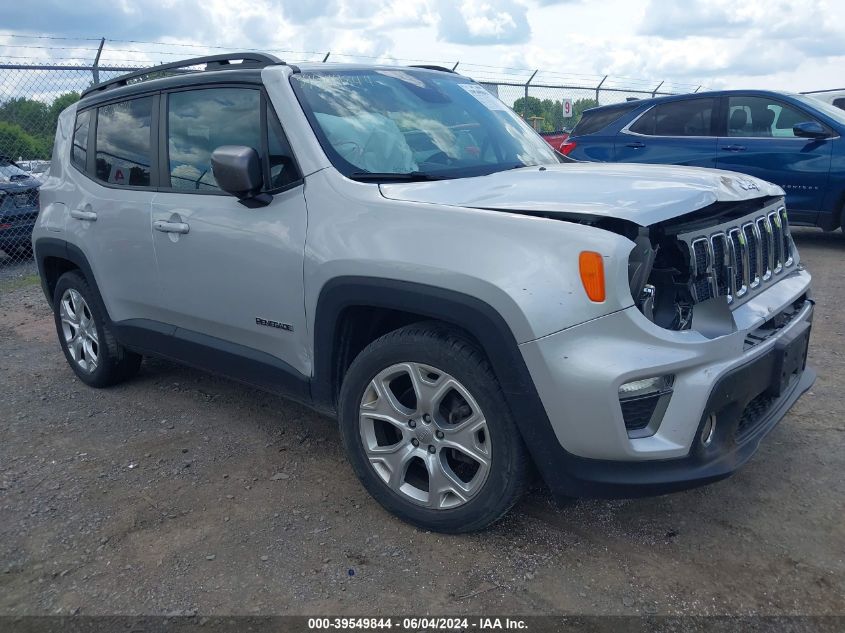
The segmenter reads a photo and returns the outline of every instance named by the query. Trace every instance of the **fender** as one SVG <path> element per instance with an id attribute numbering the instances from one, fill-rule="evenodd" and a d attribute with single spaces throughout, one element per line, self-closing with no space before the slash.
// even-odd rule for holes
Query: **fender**
<path id="1" fill-rule="evenodd" d="M 33 245 L 34 256 L 36 261 L 43 291 L 51 308 L 53 308 L 53 294 L 49 286 L 45 260 L 51 256 L 71 262 L 83 273 L 96 297 L 99 307 L 107 320 L 111 322 L 110 318 L 106 309 L 92 270 L 87 258 L 81 249 L 63 239 L 48 237 L 41 237 L 36 239 Z"/>
<path id="2" fill-rule="evenodd" d="M 548 483 L 565 484 L 561 479 L 569 479 L 561 467 L 568 454 L 558 442 L 513 334 L 505 321 L 493 307 L 474 297 L 457 292 L 423 284 L 387 279 L 351 276 L 335 278 L 325 284 L 318 298 L 314 330 L 314 377 L 311 384 L 314 405 L 325 411 L 334 411 L 336 382 L 332 372 L 336 361 L 335 336 L 339 318 L 344 309 L 357 306 L 375 307 L 410 312 L 456 325 L 471 334 L 480 344 L 490 362 L 523 438 L 542 476 Z M 569 490 L 577 489 L 576 481 L 570 480 Z"/>

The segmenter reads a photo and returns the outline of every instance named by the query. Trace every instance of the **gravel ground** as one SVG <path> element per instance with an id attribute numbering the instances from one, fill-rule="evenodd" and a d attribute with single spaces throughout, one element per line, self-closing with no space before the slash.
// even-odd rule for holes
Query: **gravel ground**
<path id="1" fill-rule="evenodd" d="M 805 262 L 814 274 L 817 311 L 809 360 L 820 373 L 816 384 L 769 437 L 751 463 L 729 480 L 697 490 L 649 499 L 618 501 L 576 501 L 557 507 L 543 491 L 533 492 L 503 521 L 485 532 L 453 538 L 421 531 L 393 519 L 365 494 L 343 457 L 335 422 L 286 401 L 210 375 L 149 359 L 136 380 L 109 390 L 90 390 L 76 380 L 61 355 L 48 308 L 29 271 L 0 273 L 0 614 L 180 614 L 569 613 L 588 614 L 845 614 L 845 427 L 841 333 L 845 331 L 843 259 L 845 236 L 801 229 L 795 234 Z"/>

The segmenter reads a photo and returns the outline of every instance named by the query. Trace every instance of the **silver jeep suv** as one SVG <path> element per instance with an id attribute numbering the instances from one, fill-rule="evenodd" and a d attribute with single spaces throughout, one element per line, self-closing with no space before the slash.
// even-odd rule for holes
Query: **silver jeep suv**
<path id="1" fill-rule="evenodd" d="M 815 377 L 805 364 L 813 308 L 809 281 L 790 235 L 780 187 L 731 172 L 669 166 L 576 163 L 559 156 L 513 112 L 472 80 L 436 67 L 289 65 L 269 55 L 244 54 L 201 58 L 141 71 L 92 87 L 60 117 L 50 175 L 41 189 L 41 208 L 32 240 L 45 293 L 54 310 L 58 338 L 71 369 L 88 385 L 101 388 L 128 379 L 138 370 L 143 355 L 166 357 L 283 394 L 337 418 L 351 465 L 369 492 L 390 511 L 423 528 L 454 533 L 482 528 L 505 514 L 538 473 L 556 495 L 612 497 L 662 493 L 719 480 L 743 464 Z"/>

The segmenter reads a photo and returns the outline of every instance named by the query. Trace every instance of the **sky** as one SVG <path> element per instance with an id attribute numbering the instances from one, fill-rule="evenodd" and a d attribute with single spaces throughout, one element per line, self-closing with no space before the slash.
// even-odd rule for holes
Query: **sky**
<path id="1" fill-rule="evenodd" d="M 332 61 L 428 62 L 452 65 L 460 60 L 459 70 L 478 79 L 524 79 L 535 69 L 543 70 L 536 81 L 591 84 L 607 74 L 621 84 L 649 87 L 664 81 L 678 91 L 702 85 L 706 88 L 765 88 L 792 91 L 845 87 L 845 0 L 601 0 L 251 0 L 247 3 L 225 0 L 33 0 L 4 3 L 0 28 L 0 62 L 92 60 L 99 37 L 108 38 L 102 62 L 129 65 L 161 62 L 225 50 L 271 50 L 287 61 L 320 60 L 330 50 Z M 32 38 L 36 35 L 67 39 Z"/>

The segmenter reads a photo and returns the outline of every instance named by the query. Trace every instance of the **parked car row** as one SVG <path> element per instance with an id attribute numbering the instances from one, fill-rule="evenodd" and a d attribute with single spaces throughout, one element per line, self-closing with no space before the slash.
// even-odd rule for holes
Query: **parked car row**
<path id="1" fill-rule="evenodd" d="M 586 161 L 656 163 L 716 168 L 744 173 L 776 184 L 784 189 L 791 222 L 833 230 L 845 224 L 845 111 L 811 96 L 765 91 L 721 91 L 626 102 L 587 110 L 561 149 L 569 157 Z"/>
<path id="2" fill-rule="evenodd" d="M 8 158 L 0 156 L 0 249 L 8 254 L 29 250 L 32 231 L 39 211 L 39 191 L 40 181 L 22 169 L 13 161 Z"/>

